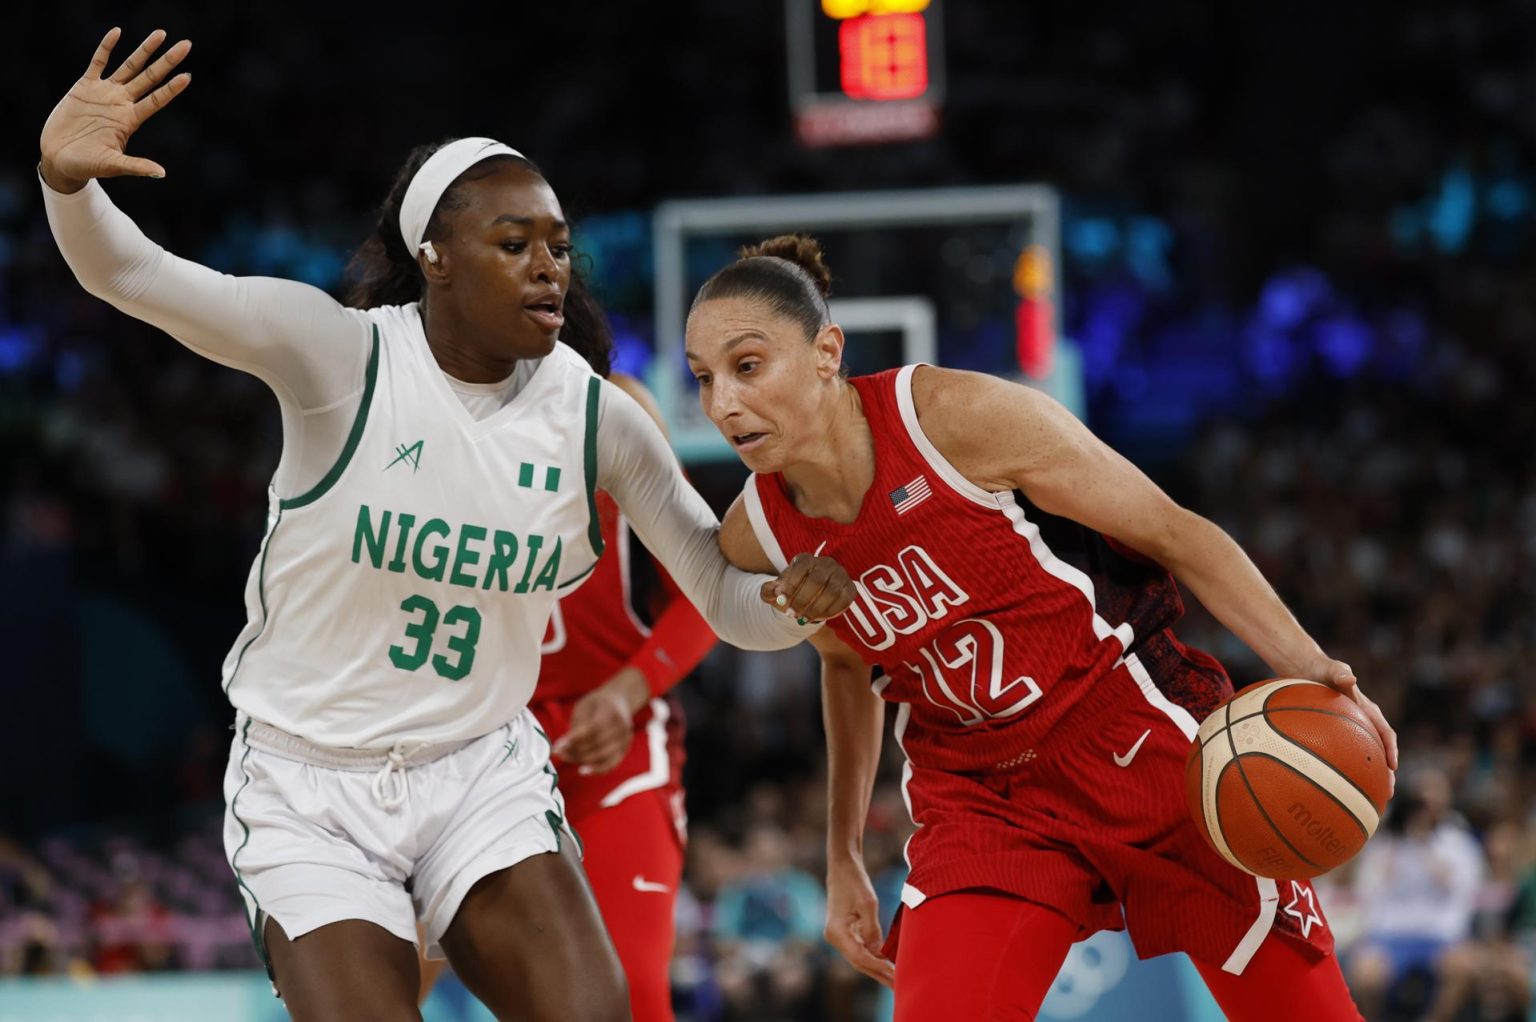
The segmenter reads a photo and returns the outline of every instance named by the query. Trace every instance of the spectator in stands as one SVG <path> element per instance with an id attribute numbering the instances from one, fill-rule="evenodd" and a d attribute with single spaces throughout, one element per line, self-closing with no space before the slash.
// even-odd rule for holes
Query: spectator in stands
<path id="1" fill-rule="evenodd" d="M 1414 973 L 1439 978 L 1447 951 L 1468 938 L 1484 871 L 1482 851 L 1462 821 L 1451 810 L 1451 785 L 1443 771 L 1424 768 L 1399 789 L 1396 801 L 1382 829 L 1362 852 L 1355 874 L 1365 919 L 1365 934 L 1350 956 L 1347 975 L 1361 1011 L 1369 1020 L 1379 1017 L 1395 984 Z"/>
<path id="2" fill-rule="evenodd" d="M 162 970 L 173 966 L 173 929 L 169 913 L 154 895 L 141 873 L 138 860 L 130 854 L 119 854 L 112 863 L 117 883 L 111 896 L 92 907 L 91 918 L 94 951 L 92 962 L 96 972 L 104 974 Z"/>
<path id="3" fill-rule="evenodd" d="M 1528 950 L 1516 942 L 1514 930 L 1516 904 L 1521 891 L 1519 883 L 1526 843 L 1520 824 L 1503 820 L 1489 829 L 1483 840 L 1488 869 L 1475 897 L 1471 938 L 1448 949 L 1441 958 L 1441 984 L 1424 1022 L 1455 1022 L 1468 1004 L 1476 1004 L 1479 1022 L 1524 1022 L 1529 1011 L 1531 960 Z"/>
<path id="4" fill-rule="evenodd" d="M 740 873 L 721 887 L 714 908 L 713 932 L 718 950 L 717 975 L 734 1015 L 743 1015 L 754 1006 L 772 1006 L 797 1018 L 806 1017 L 814 992 L 825 909 L 824 886 L 814 876 L 792 865 L 790 841 L 782 829 L 771 823 L 756 823 L 748 833 Z"/>

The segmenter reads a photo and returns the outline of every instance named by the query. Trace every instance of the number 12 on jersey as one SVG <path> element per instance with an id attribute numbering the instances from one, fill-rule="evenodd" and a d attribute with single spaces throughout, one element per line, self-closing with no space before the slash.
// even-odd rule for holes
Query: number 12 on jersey
<path id="1" fill-rule="evenodd" d="M 927 700 L 954 713 L 963 725 L 970 725 L 1019 713 L 1041 697 L 1042 691 L 1033 678 L 1022 674 L 1008 681 L 1004 680 L 1005 639 L 992 623 L 980 618 L 971 618 L 953 624 L 928 646 L 920 649 L 923 663 L 905 662 L 920 677 Z"/>

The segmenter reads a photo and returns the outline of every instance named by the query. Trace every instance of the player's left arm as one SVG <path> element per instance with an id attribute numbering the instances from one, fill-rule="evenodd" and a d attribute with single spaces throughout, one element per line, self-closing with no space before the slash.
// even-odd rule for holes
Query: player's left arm
<path id="1" fill-rule="evenodd" d="M 668 599 L 647 638 L 628 660 L 625 668 L 634 670 L 645 680 L 646 697 L 663 695 L 691 673 L 719 640 L 705 619 L 658 564 Z M 666 425 L 655 398 L 639 380 L 625 373 L 614 372 L 608 377 L 613 384 L 635 399 L 666 437 Z"/>
<path id="2" fill-rule="evenodd" d="M 883 943 L 877 898 L 867 871 L 864 854 L 864 832 L 880 759 L 884 728 L 884 702 L 870 687 L 870 670 L 857 653 L 827 628 L 809 640 L 820 654 L 822 669 L 822 699 L 827 751 L 828 795 L 827 868 L 827 909 L 823 937 L 859 971 L 888 986 L 894 982 L 894 966 L 879 954 Z"/>
<path id="3" fill-rule="evenodd" d="M 703 615 L 674 587 L 674 595 L 652 627 L 651 633 L 621 668 L 593 690 L 582 696 L 573 706 L 570 729 L 555 743 L 553 751 L 565 761 L 581 765 L 583 772 L 604 773 L 620 765 L 633 740 L 635 715 L 654 698 L 671 690 L 698 665 L 719 640 Z"/>
<path id="4" fill-rule="evenodd" d="M 815 631 L 774 610 L 778 595 L 785 598 L 778 606 L 814 622 L 838 615 L 851 603 L 854 589 L 845 571 L 829 558 L 801 555 L 775 578 L 750 575 L 732 565 L 715 513 L 687 481 L 661 431 L 632 398 L 606 383 L 600 396 L 596 442 L 596 485 L 612 495 L 644 544 L 653 552 L 722 638 L 745 649 L 777 649 L 791 647 Z"/>
<path id="5" fill-rule="evenodd" d="M 1163 565 L 1225 625 L 1268 663 L 1278 676 L 1306 678 L 1332 685 L 1355 700 L 1375 724 L 1392 770 L 1397 768 L 1397 737 L 1376 704 L 1362 694 L 1350 666 L 1329 657 L 1301 626 L 1238 544 L 1217 525 L 1176 503 L 1135 466 L 1100 440 L 1059 403 L 1038 391 L 988 375 L 922 366 L 913 375 L 913 394 L 920 425 L 932 443 L 968 480 L 990 491 L 1019 489 L 1041 510 L 1073 520 L 1121 542 Z"/>
<path id="6" fill-rule="evenodd" d="M 573 705 L 570 729 L 555 743 L 554 753 L 590 772 L 602 773 L 617 767 L 632 745 L 635 716 L 653 697 L 663 695 L 690 673 L 719 640 L 706 620 L 662 570 L 670 598 L 645 641 L 634 651 L 624 666 Z M 609 375 L 610 382 L 631 396 L 665 434 L 665 425 L 653 396 L 635 377 L 616 372 Z"/>

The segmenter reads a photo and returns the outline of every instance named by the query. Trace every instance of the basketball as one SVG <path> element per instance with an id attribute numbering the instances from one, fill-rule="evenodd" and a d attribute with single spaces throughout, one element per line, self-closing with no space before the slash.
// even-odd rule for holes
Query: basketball
<path id="1" fill-rule="evenodd" d="M 1186 790 L 1190 812 L 1203 837 L 1219 855 L 1249 874 L 1276 879 L 1302 879 L 1322 875 L 1351 859 L 1374 833 L 1390 794 L 1390 776 L 1383 748 L 1369 719 L 1353 701 L 1330 686 L 1298 678 L 1264 681 L 1244 688 L 1202 722 L 1186 763 Z"/>

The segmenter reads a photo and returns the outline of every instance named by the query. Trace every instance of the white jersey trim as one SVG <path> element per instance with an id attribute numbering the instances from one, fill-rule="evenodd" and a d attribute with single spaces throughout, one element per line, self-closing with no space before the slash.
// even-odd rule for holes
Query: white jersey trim
<path id="1" fill-rule="evenodd" d="M 909 850 L 912 839 L 921 825 L 915 820 L 909 788 L 913 775 L 913 767 L 904 745 L 904 738 L 911 714 L 911 704 L 903 702 L 898 705 L 893 734 L 903 757 L 900 791 L 908 816 L 914 826 L 914 831 L 903 844 L 902 855 L 910 874 L 912 866 Z M 904 883 L 901 894 L 902 903 L 907 907 L 914 909 L 926 899 L 927 895 L 909 883 Z"/>
<path id="2" fill-rule="evenodd" d="M 744 505 L 754 532 L 764 552 L 778 571 L 784 571 L 788 564 L 780 544 L 767 520 L 761 501 L 758 487 L 761 477 L 754 473 L 749 477 L 743 490 Z"/>
<path id="3" fill-rule="evenodd" d="M 1063 561 L 1053 552 L 1040 534 L 1039 527 L 1029 520 L 1023 509 L 1008 495 L 1008 500 L 1000 508 L 1013 524 L 1014 531 L 1026 539 L 1035 558 L 1045 571 L 1081 591 L 1088 602 L 1092 615 L 1095 635 L 1101 640 L 1113 636 L 1121 643 L 1122 651 L 1129 650 L 1134 640 L 1134 630 L 1129 621 L 1113 627 L 1098 612 L 1094 586 L 1091 578 L 1080 569 Z"/>
<path id="4" fill-rule="evenodd" d="M 645 773 L 632 776 L 611 790 L 599 803 L 601 808 L 610 808 L 636 794 L 665 786 L 671 780 L 670 761 L 667 748 L 666 723 L 670 716 L 670 710 L 665 700 L 654 698 L 649 703 L 653 715 L 646 725 L 646 737 L 649 747 L 650 765 Z"/>
<path id="5" fill-rule="evenodd" d="M 1155 683 L 1137 655 L 1133 653 L 1124 658 L 1125 664 L 1147 702 L 1169 717 L 1192 743 L 1198 731 L 1198 724 L 1187 710 L 1171 701 L 1156 687 Z"/>
<path id="6" fill-rule="evenodd" d="M 1235 975 L 1241 975 L 1273 927 L 1278 905 L 1278 890 L 1274 880 L 1262 877 L 1254 877 L 1260 906 L 1257 917 L 1222 966 L 1222 971 Z M 1135 654 L 1124 657 L 1125 664 L 1148 703 L 1167 715 L 1189 740 L 1194 741 L 1198 732 L 1198 725 L 1188 711 L 1167 699 L 1156 686 L 1148 671 Z M 1225 845 L 1224 836 L 1220 834 L 1219 828 L 1211 828 L 1218 841 Z"/>
<path id="7" fill-rule="evenodd" d="M 232 648 L 233 658 L 226 657 L 227 674 L 222 681 L 222 689 L 227 697 L 247 651 L 264 634 L 270 616 L 266 603 L 265 587 L 267 554 L 283 514 L 281 499 L 277 494 L 273 485 L 268 486 L 268 524 L 252 572 L 254 577 L 256 602 L 255 608 L 251 604 L 250 582 L 248 578 L 246 598 L 248 621 Z M 259 624 L 255 617 L 255 609 L 260 610 Z M 251 631 L 252 625 L 256 628 L 247 638 L 246 633 Z"/>
<path id="8" fill-rule="evenodd" d="M 910 438 L 922 456 L 949 487 L 972 502 L 991 509 L 996 509 L 1013 500 L 1011 491 L 996 492 L 988 491 L 969 480 L 950 463 L 925 434 L 919 422 L 912 391 L 912 380 L 915 369 L 924 364 L 906 365 L 900 369 L 896 379 L 896 394 L 899 411 Z"/>
<path id="9" fill-rule="evenodd" d="M 1260 904 L 1258 916 L 1248 931 L 1222 966 L 1222 971 L 1235 975 L 1242 974 L 1272 929 L 1278 906 L 1278 889 L 1274 879 L 1255 877 Z"/>

